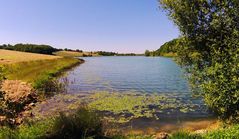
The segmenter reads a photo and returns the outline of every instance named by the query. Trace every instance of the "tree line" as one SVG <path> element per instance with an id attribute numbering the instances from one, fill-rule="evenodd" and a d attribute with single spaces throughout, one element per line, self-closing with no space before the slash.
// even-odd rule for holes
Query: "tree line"
<path id="1" fill-rule="evenodd" d="M 100 51 L 95 52 L 99 55 L 104 56 L 137 56 L 137 54 L 133 53 L 118 53 L 114 52 Z"/>
<path id="2" fill-rule="evenodd" d="M 50 55 L 54 52 L 59 51 L 59 49 L 53 47 L 48 45 L 44 45 L 30 44 L 18 44 L 14 45 L 6 44 L 2 44 L 4 45 L 0 45 L 0 49 L 12 50 L 26 52 L 36 53 L 43 54 L 50 54 Z"/>

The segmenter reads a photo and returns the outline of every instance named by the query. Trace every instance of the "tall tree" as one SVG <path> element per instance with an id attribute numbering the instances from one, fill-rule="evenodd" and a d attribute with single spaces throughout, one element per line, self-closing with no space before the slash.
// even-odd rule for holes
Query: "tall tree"
<path id="1" fill-rule="evenodd" d="M 238 117 L 239 113 L 239 39 L 239 0 L 160 0 L 161 8 L 165 9 L 168 15 L 179 28 L 184 38 L 184 45 L 180 49 L 178 53 L 178 61 L 190 74 L 189 78 L 193 86 L 200 90 L 201 94 L 204 98 L 206 103 L 211 108 L 223 118 L 229 119 Z"/>

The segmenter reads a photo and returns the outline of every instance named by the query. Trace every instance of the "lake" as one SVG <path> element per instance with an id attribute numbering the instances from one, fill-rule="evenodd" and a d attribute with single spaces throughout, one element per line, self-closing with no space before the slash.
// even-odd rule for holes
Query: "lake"
<path id="1" fill-rule="evenodd" d="M 193 110 L 181 113 L 177 112 L 179 111 L 172 110 L 174 107 L 171 107 L 170 114 L 168 110 L 160 114 L 160 117 L 193 117 L 206 117 L 210 114 L 207 109 L 202 100 L 202 99 L 193 97 L 191 92 L 187 81 L 184 77 L 183 71 L 171 58 L 157 57 L 131 56 L 112 56 L 108 57 L 84 57 L 85 63 L 77 67 L 68 73 L 67 77 L 68 83 L 67 90 L 68 94 L 78 94 L 104 91 L 109 92 L 125 93 L 132 92 L 143 94 L 155 94 L 159 96 L 166 97 L 170 99 L 175 99 L 178 103 L 173 104 L 172 100 L 157 105 L 180 105 L 183 104 L 183 109 L 193 109 Z M 180 109 L 183 111 L 181 107 L 177 107 L 175 106 L 175 109 Z"/>
<path id="2" fill-rule="evenodd" d="M 105 114 L 105 117 L 117 123 L 123 124 L 122 128 L 126 131 L 130 129 L 143 131 L 147 128 L 166 131 L 180 130 L 182 127 L 195 129 L 198 128 L 205 128 L 214 122 L 215 122 L 213 114 L 208 110 L 201 98 L 193 97 L 193 93 L 191 92 L 187 81 L 184 77 L 182 69 L 170 58 L 158 57 L 145 57 L 141 56 L 123 57 L 116 56 L 112 57 L 82 57 L 86 62 L 68 72 L 68 74 L 61 80 L 67 81 L 66 90 L 66 94 L 57 95 L 43 104 L 37 109 L 37 113 L 41 113 L 54 111 L 75 109 L 76 108 L 83 103 L 88 103 L 89 107 Z M 193 125 L 198 124 L 198 126 Z"/>
<path id="3" fill-rule="evenodd" d="M 126 91 L 134 91 L 142 93 L 186 93 L 190 93 L 187 81 L 183 78 L 183 74 L 179 66 L 175 64 L 173 60 L 169 58 L 157 57 L 143 57 L 140 56 L 136 57 L 91 57 L 83 58 L 86 62 L 69 73 L 68 77 L 70 84 L 67 92 L 74 93 L 78 93 L 98 90 L 123 92 Z"/>

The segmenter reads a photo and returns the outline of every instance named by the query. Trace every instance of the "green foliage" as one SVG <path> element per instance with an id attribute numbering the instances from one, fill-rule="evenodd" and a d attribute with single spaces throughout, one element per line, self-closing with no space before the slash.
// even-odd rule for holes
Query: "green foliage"
<path id="1" fill-rule="evenodd" d="M 51 118 L 45 119 L 41 121 L 29 122 L 16 128 L 17 129 L 13 129 L 6 127 L 1 127 L 0 130 L 0 138 L 7 139 L 34 139 L 39 138 L 46 139 L 44 138 L 53 139 L 59 138 L 64 139 L 71 139 L 92 138 L 103 138 L 103 125 L 100 117 L 95 113 L 87 109 L 88 108 L 81 107 L 75 112 L 71 114 L 59 114 L 61 115 L 54 118 Z"/>
<path id="2" fill-rule="evenodd" d="M 232 126 L 216 130 L 208 133 L 202 136 L 205 138 L 208 139 L 238 139 L 239 137 L 239 125 L 232 125 Z"/>
<path id="3" fill-rule="evenodd" d="M 86 108 L 79 108 L 75 113 L 68 115 L 66 115 L 62 113 L 60 115 L 55 121 L 53 127 L 53 129 L 54 133 L 48 138 L 58 138 L 67 139 L 69 138 L 73 139 L 86 138 L 92 137 L 90 138 L 98 138 L 103 136 L 103 132 L 102 123 L 100 117 L 95 113 L 90 111 Z"/>
<path id="4" fill-rule="evenodd" d="M 28 44 L 19 44 L 13 45 L 7 44 L 9 45 L 0 45 L 0 49 L 3 49 L 12 50 L 26 52 L 38 53 L 43 54 L 50 54 L 50 55 L 54 52 L 58 51 L 59 50 L 48 45 L 44 45 Z"/>
<path id="5" fill-rule="evenodd" d="M 117 53 L 117 56 L 136 56 L 141 54 L 129 53 Z"/>
<path id="6" fill-rule="evenodd" d="M 192 1 L 186 0 L 160 0 L 161 6 L 162 8 L 167 10 L 168 14 L 178 27 L 183 34 L 183 44 L 178 53 L 178 63 L 184 67 L 188 73 L 192 86 L 193 87 L 204 96 L 206 104 L 219 115 L 222 119 L 230 119 L 237 120 L 239 109 L 239 60 L 239 28 L 238 24 L 239 14 L 238 16 L 239 8 L 239 4 L 238 0 L 220 0 L 222 1 L 215 0 L 211 1 L 205 0 L 196 0 Z"/>
<path id="7" fill-rule="evenodd" d="M 31 61 L 27 62 L 23 62 L 7 65 L 6 66 L 6 76 L 8 79 L 15 80 L 20 80 L 32 83 L 34 88 L 38 89 L 43 88 L 50 90 L 48 89 L 54 89 L 54 85 L 52 88 L 44 88 L 46 87 L 50 87 L 51 84 L 54 84 L 54 80 L 53 80 L 57 75 L 62 73 L 63 71 L 76 65 L 82 62 L 81 60 L 72 58 L 57 58 L 59 59 L 45 60 Z M 49 86 L 46 85 L 48 84 Z"/>
<path id="8" fill-rule="evenodd" d="M 177 56 L 177 52 L 178 50 L 181 46 L 182 44 L 183 46 L 182 39 L 183 38 L 177 38 L 179 39 L 174 39 L 168 42 L 167 42 L 161 46 L 160 47 L 158 50 L 152 51 L 146 50 L 145 52 L 145 56 L 158 56 L 173 57 Z"/>
<path id="9" fill-rule="evenodd" d="M 43 121 L 34 122 L 22 125 L 16 128 L 2 127 L 0 129 L 0 138 L 3 139 L 27 139 L 46 138 L 47 135 L 52 132 L 52 127 L 54 120 L 55 119 L 46 119 Z"/>
<path id="10" fill-rule="evenodd" d="M 146 50 L 145 52 L 145 56 L 150 56 L 151 54 L 149 50 Z"/>
<path id="11" fill-rule="evenodd" d="M 97 55 L 106 56 L 114 56 L 118 53 L 112 52 L 100 51 L 96 52 L 99 54 Z"/>

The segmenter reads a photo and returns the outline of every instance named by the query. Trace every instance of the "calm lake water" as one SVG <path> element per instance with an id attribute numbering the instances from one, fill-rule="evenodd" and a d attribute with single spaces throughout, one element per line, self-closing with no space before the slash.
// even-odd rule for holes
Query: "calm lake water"
<path id="1" fill-rule="evenodd" d="M 70 82 L 68 92 L 73 93 L 78 93 L 98 90 L 123 92 L 126 91 L 134 91 L 144 93 L 186 93 L 190 93 L 187 81 L 183 77 L 181 69 L 177 66 L 173 60 L 169 58 L 155 57 L 142 57 L 93 57 L 83 58 L 86 62 L 73 70 L 73 71 L 69 73 L 68 78 Z"/>
<path id="2" fill-rule="evenodd" d="M 49 112 L 57 108 L 57 111 L 66 109 L 66 110 L 70 109 L 73 103 L 79 106 L 78 99 L 81 103 L 82 98 L 81 94 L 87 96 L 95 92 L 104 93 L 100 91 L 115 92 L 126 96 L 129 91 L 135 93 L 149 97 L 148 101 L 161 96 L 161 99 L 153 102 L 157 105 L 150 104 L 141 109 L 135 108 L 142 113 L 147 113 L 147 111 L 153 111 L 154 117 L 159 117 L 159 119 L 142 117 L 133 119 L 122 127 L 127 131 L 130 129 L 135 130 L 140 130 L 145 131 L 146 127 L 157 131 L 159 130 L 168 131 L 179 130 L 185 127 L 186 128 L 196 129 L 205 128 L 214 121 L 213 115 L 209 112 L 202 99 L 193 97 L 188 84 L 187 80 L 184 79 L 182 70 L 172 59 L 160 57 L 149 57 L 137 56 L 133 57 L 89 57 L 83 58 L 86 62 L 68 72 L 68 74 L 63 79 L 68 82 L 66 95 L 55 96 L 40 106 L 36 111 L 41 114 Z M 111 98 L 99 104 L 107 103 L 115 105 L 119 103 L 109 102 Z M 84 101 L 88 97 L 83 97 Z M 122 111 L 123 116 L 125 111 Z M 152 93 L 153 97 L 150 98 Z M 132 101 L 130 105 L 133 105 Z M 195 124 L 200 124 L 196 126 Z M 107 110 L 108 105 L 106 107 Z"/>
<path id="3" fill-rule="evenodd" d="M 81 65 L 70 71 L 67 77 L 69 83 L 67 87 L 67 91 L 69 94 L 88 93 L 100 91 L 115 92 L 119 93 L 132 92 L 141 93 L 166 95 L 169 98 L 173 98 L 183 103 L 184 107 L 189 107 L 195 110 L 185 113 L 179 112 L 172 109 L 169 111 L 174 111 L 174 113 L 167 111 L 160 114 L 160 118 L 165 117 L 165 118 L 172 117 L 182 118 L 189 117 L 207 117 L 209 114 L 205 105 L 201 99 L 192 97 L 192 94 L 189 87 L 187 80 L 184 78 L 182 69 L 170 58 L 158 57 L 147 57 L 141 56 L 129 57 L 126 56 L 122 57 L 91 57 L 83 58 L 85 61 L 85 63 Z"/>

